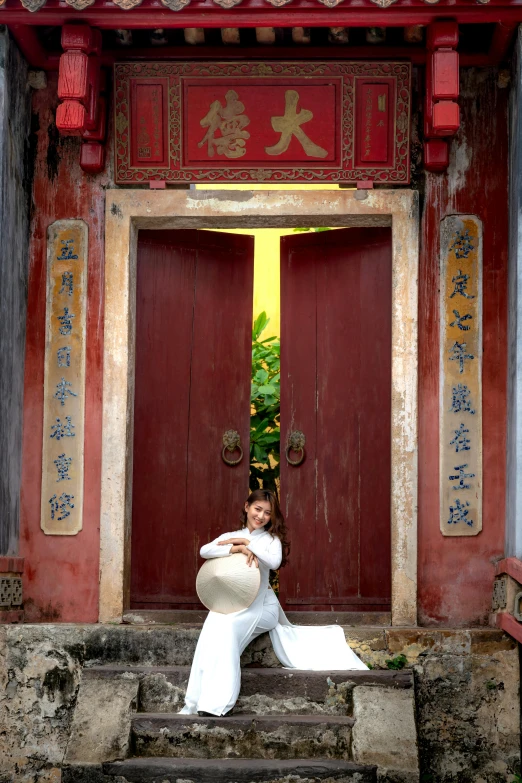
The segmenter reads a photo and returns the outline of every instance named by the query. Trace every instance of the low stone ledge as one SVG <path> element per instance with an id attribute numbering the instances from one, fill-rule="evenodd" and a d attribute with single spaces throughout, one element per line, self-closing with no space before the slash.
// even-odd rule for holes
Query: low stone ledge
<path id="1" fill-rule="evenodd" d="M 354 688 L 353 695 L 355 724 L 352 733 L 352 748 L 354 761 L 362 764 L 369 763 L 377 764 L 381 779 L 391 781 L 395 778 L 402 783 L 418 783 L 419 775 L 419 766 L 414 697 L 412 691 L 380 688 L 363 685 Z"/>
<path id="2" fill-rule="evenodd" d="M 131 713 L 136 710 L 139 684 L 139 676 L 131 672 L 122 672 L 111 678 L 91 676 L 82 678 L 65 758 L 66 763 L 77 762 L 97 763 L 124 759 L 128 756 L 130 744 Z"/>

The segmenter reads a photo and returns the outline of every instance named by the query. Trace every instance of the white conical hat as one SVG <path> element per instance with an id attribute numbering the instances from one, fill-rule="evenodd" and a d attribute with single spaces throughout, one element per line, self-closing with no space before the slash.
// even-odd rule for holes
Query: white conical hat
<path id="1" fill-rule="evenodd" d="M 259 590 L 260 584 L 260 572 L 258 566 L 247 566 L 247 557 L 241 553 L 236 553 L 228 556 L 208 559 L 199 571 L 196 581 L 196 590 L 201 603 L 211 611 L 228 614 L 248 608 L 254 600 Z"/>

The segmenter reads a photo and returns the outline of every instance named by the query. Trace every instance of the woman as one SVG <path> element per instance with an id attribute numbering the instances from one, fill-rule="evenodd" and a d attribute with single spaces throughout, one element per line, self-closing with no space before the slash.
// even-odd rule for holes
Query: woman
<path id="1" fill-rule="evenodd" d="M 269 583 L 269 572 L 285 565 L 289 551 L 285 522 L 274 492 L 259 489 L 250 494 L 241 513 L 243 528 L 231 533 L 225 533 L 201 548 L 200 553 L 204 559 L 227 556 L 239 552 L 246 554 L 248 566 L 260 568 L 260 589 L 254 601 L 248 608 L 228 615 L 209 612 L 198 641 L 192 665 L 184 707 L 180 713 L 223 716 L 233 708 L 240 691 L 240 655 L 251 640 L 265 632 L 269 632 L 275 652 L 282 665 L 289 668 L 314 670 L 367 669 L 346 643 L 341 626 L 294 626 L 289 623 Z"/>

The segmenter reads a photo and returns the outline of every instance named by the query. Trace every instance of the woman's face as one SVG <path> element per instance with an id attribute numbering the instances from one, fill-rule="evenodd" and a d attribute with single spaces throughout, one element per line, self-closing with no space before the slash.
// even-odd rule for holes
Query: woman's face
<path id="1" fill-rule="evenodd" d="M 266 500 L 261 500 L 257 501 L 254 501 L 250 506 L 245 502 L 245 509 L 247 517 L 247 525 L 246 525 L 250 532 L 263 527 L 270 522 L 271 514 L 271 509 L 270 502 Z"/>

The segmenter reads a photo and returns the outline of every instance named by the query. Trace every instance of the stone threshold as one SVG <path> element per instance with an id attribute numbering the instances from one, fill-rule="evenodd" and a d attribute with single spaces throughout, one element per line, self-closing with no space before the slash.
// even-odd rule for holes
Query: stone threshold
<path id="1" fill-rule="evenodd" d="M 340 612 L 334 610 L 330 612 L 324 611 L 287 611 L 286 615 L 291 623 L 298 625 L 319 625 L 338 624 L 344 626 L 376 626 L 387 627 L 391 625 L 391 612 Z M 123 614 L 123 623 L 131 625 L 165 625 L 180 624 L 195 625 L 203 623 L 208 613 L 207 610 L 180 610 L 158 609 L 130 609 Z"/>

